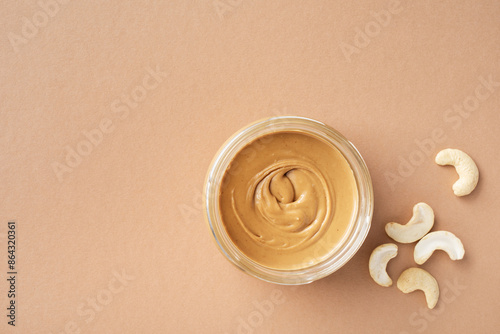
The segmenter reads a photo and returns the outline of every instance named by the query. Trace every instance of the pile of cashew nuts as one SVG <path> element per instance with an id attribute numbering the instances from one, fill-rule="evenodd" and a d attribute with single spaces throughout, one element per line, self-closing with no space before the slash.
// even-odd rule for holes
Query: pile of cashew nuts
<path id="1" fill-rule="evenodd" d="M 404 225 L 392 222 L 385 225 L 385 230 L 388 236 L 399 243 L 412 243 L 417 241 L 414 250 L 414 260 L 419 265 L 425 263 L 436 250 L 443 250 L 448 254 L 451 260 L 459 260 L 463 259 L 465 252 L 463 245 L 460 239 L 450 232 L 444 231 L 429 232 L 434 224 L 434 211 L 427 203 L 417 203 L 413 209 L 413 215 L 409 222 Z M 438 153 L 435 160 L 438 165 L 454 165 L 460 178 L 452 185 L 455 196 L 465 196 L 472 192 L 478 183 L 479 173 L 476 164 L 466 153 L 456 149 L 445 149 Z M 411 267 L 402 272 L 397 282 L 398 289 L 407 294 L 416 290 L 422 290 L 426 296 L 427 305 L 430 309 L 434 308 L 439 298 L 439 287 L 435 278 L 425 270 L 417 267 Z M 381 286 L 388 287 L 392 285 L 392 280 L 387 273 L 386 268 L 389 261 L 398 255 L 398 246 L 393 243 L 386 243 L 375 248 L 370 256 L 369 265 L 369 272 L 374 281 Z"/>

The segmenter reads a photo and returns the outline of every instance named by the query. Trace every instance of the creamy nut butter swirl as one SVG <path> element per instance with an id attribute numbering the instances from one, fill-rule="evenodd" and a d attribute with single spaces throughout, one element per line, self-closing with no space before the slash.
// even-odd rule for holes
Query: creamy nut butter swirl
<path id="1" fill-rule="evenodd" d="M 331 188 L 318 169 L 308 162 L 297 159 L 288 159 L 275 162 L 258 174 L 250 181 L 245 202 L 243 206 L 248 210 L 252 211 L 252 216 L 259 224 L 250 224 L 241 218 L 240 211 L 235 202 L 234 196 L 232 196 L 232 207 L 237 218 L 242 227 L 253 240 L 260 242 L 265 246 L 278 250 L 286 250 L 303 247 L 320 236 L 328 225 L 331 216 L 334 193 Z"/>
<path id="2" fill-rule="evenodd" d="M 277 269 L 299 269 L 315 264 L 333 253 L 350 231 L 357 202 L 357 187 L 352 171 L 347 161 L 337 148 L 317 137 L 306 133 L 289 131 L 272 133 L 261 137 L 245 146 L 232 160 L 223 177 L 219 199 L 221 217 L 228 234 L 235 245 L 252 260 L 264 266 Z"/>

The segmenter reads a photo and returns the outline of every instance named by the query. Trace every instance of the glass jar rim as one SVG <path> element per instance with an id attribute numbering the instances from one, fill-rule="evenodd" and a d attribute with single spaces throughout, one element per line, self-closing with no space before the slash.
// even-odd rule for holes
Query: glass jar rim
<path id="1" fill-rule="evenodd" d="M 373 211 L 373 191 L 370 174 L 366 165 L 359 152 L 354 145 L 335 129 L 319 121 L 304 117 L 296 116 L 278 116 L 260 120 L 250 124 L 233 134 L 221 147 L 215 156 L 209 168 L 206 178 L 204 192 L 205 218 L 217 245 L 219 249 L 227 259 L 237 267 L 250 275 L 271 283 L 290 285 L 306 284 L 327 276 L 339 269 L 349 261 L 359 249 L 364 241 L 370 228 Z M 305 268 L 288 270 L 268 268 L 254 261 L 244 254 L 232 241 L 226 231 L 219 213 L 219 194 L 222 178 L 232 158 L 248 143 L 264 135 L 279 132 L 286 132 L 289 131 L 299 131 L 321 137 L 335 146 L 349 163 L 356 181 L 358 192 L 357 208 L 353 217 L 353 227 L 339 250 L 330 255 L 325 259 L 315 264 Z"/>

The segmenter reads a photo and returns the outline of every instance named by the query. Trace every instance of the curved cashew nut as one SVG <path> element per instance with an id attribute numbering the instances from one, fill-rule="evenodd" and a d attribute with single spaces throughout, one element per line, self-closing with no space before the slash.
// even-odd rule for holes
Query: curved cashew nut
<path id="1" fill-rule="evenodd" d="M 417 268 L 413 267 L 405 270 L 400 276 L 397 282 L 398 289 L 405 293 L 410 293 L 416 290 L 422 290 L 425 294 L 427 305 L 430 309 L 434 308 L 438 301 L 439 297 L 439 287 L 437 282 L 433 276 L 429 273 L 421 268 Z"/>
<path id="2" fill-rule="evenodd" d="M 427 261 L 435 250 L 443 250 L 448 254 L 451 260 L 462 260 L 465 253 L 464 247 L 460 239 L 450 232 L 444 231 L 437 231 L 428 234 L 417 243 L 414 250 L 414 259 L 416 263 L 421 265 Z"/>
<path id="3" fill-rule="evenodd" d="M 369 269 L 370 275 L 376 283 L 382 286 L 387 287 L 392 286 L 392 280 L 389 276 L 386 271 L 387 264 L 392 258 L 396 257 L 398 252 L 398 246 L 392 243 L 387 243 L 379 246 L 374 249 L 370 257 L 369 264 Z"/>
<path id="4" fill-rule="evenodd" d="M 402 243 L 411 243 L 417 241 L 430 231 L 434 223 L 434 213 L 431 207 L 425 203 L 418 203 L 413 208 L 413 216 L 407 224 L 403 225 L 393 222 L 386 224 L 385 228 L 387 235 L 396 241 Z"/>
<path id="5" fill-rule="evenodd" d="M 440 165 L 454 165 L 459 176 L 459 179 L 452 186 L 455 196 L 464 196 L 470 194 L 475 188 L 478 182 L 479 176 L 479 172 L 475 163 L 469 155 L 457 149 L 444 149 L 438 153 L 435 159 L 435 162 Z"/>

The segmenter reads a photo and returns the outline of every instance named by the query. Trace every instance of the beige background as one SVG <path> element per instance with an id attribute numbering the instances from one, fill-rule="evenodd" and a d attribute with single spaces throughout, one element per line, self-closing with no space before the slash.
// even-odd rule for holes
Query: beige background
<path id="1" fill-rule="evenodd" d="M 500 325 L 499 255 L 500 109 L 500 1 L 356 1 L 284 1 L 222 0 L 162 2 L 72 1 L 56 5 L 50 0 L 42 0 L 41 5 L 34 1 L 2 1 L 0 13 L 0 279 L 0 310 L 6 309 L 6 221 L 16 219 L 18 243 L 17 327 L 11 329 L 2 310 L 0 328 L 1 333 L 474 333 L 494 333 Z M 256 119 L 287 114 L 313 117 L 338 129 L 358 147 L 371 171 L 375 195 L 375 209 L 371 231 L 357 255 L 337 273 L 310 285 L 296 288 L 267 284 L 238 271 L 217 251 L 201 214 L 201 192 L 207 167 L 220 145 L 235 131 Z M 414 204 L 423 200 L 435 208 L 437 229 L 449 230 L 461 238 L 467 251 L 463 261 L 451 262 L 444 253 L 435 254 L 423 267 L 437 278 L 443 295 L 435 311 L 427 311 L 422 293 L 402 294 L 396 287 L 380 288 L 369 277 L 367 263 L 372 248 L 389 240 L 382 228 L 387 221 L 407 222 Z M 481 173 L 479 185 L 472 195 L 457 199 L 450 187 L 457 177 L 454 169 L 436 166 L 432 159 L 437 151 L 445 147 L 462 148 L 476 160 Z M 402 245 L 399 256 L 388 267 L 393 279 L 412 264 L 412 245 Z M 65 159 L 69 148 L 89 153 L 68 167 Z M 84 132 L 94 133 L 96 145 L 88 146 Z M 124 104 L 132 94 L 141 102 Z M 150 79 L 147 68 L 161 72 Z M 66 169 L 57 176 L 53 166 Z"/>

